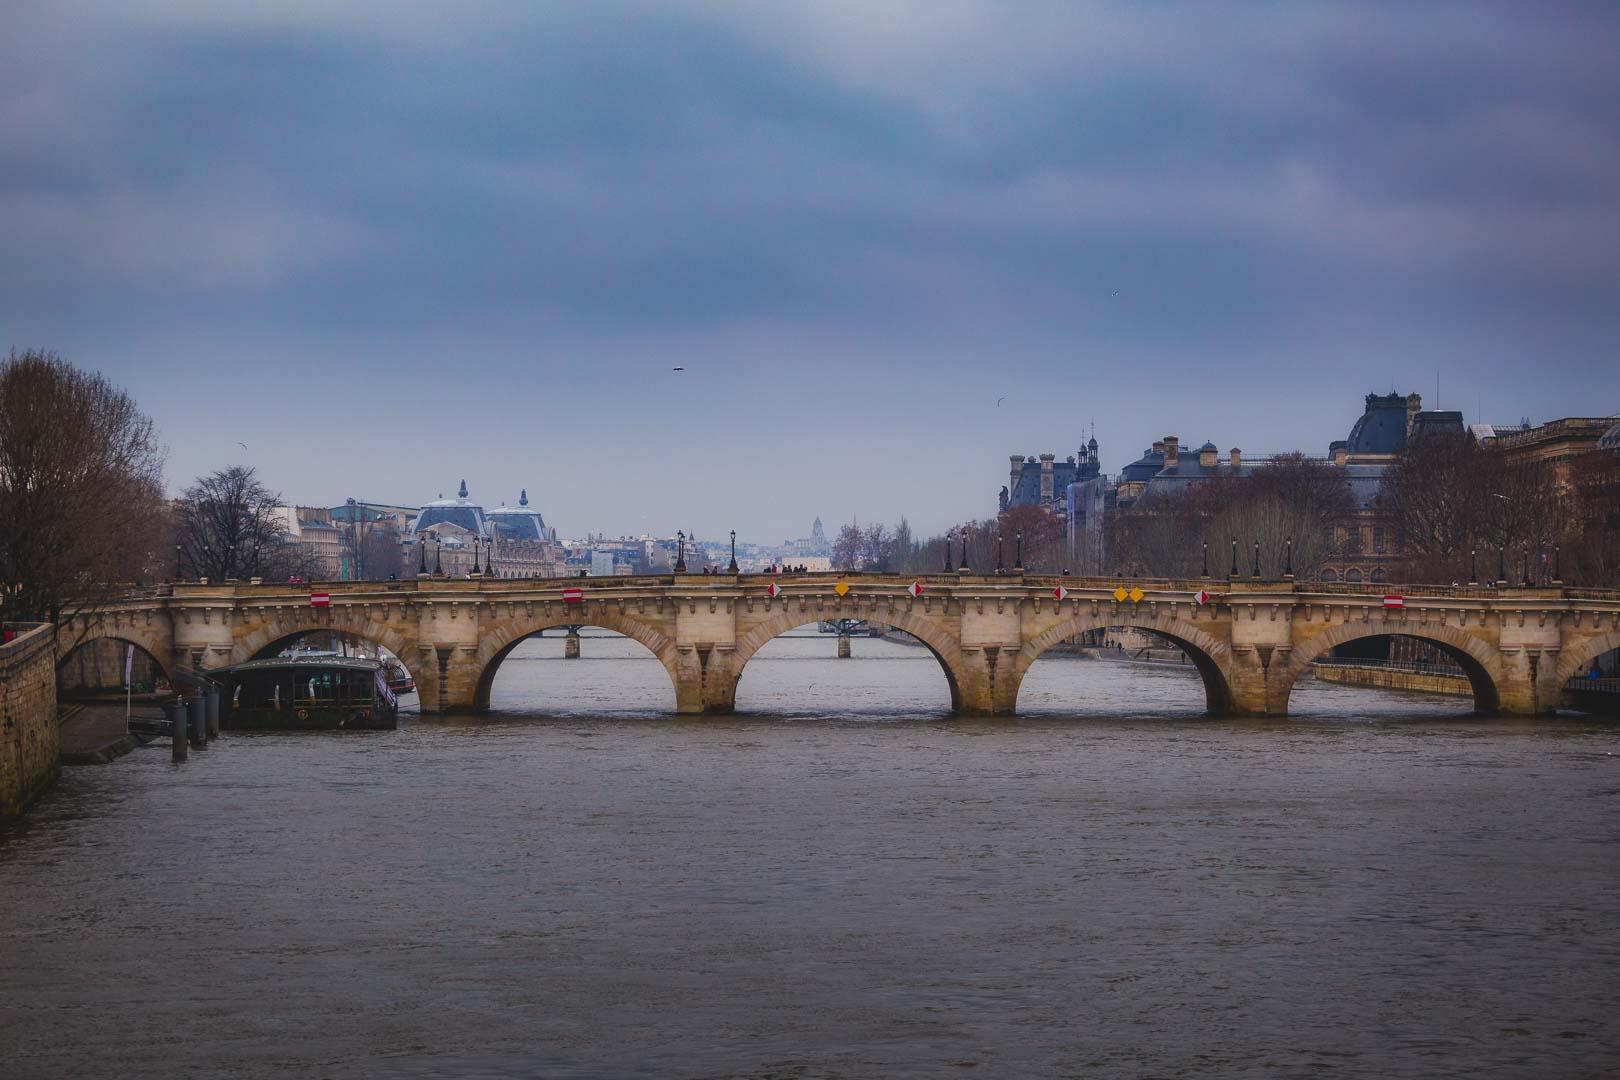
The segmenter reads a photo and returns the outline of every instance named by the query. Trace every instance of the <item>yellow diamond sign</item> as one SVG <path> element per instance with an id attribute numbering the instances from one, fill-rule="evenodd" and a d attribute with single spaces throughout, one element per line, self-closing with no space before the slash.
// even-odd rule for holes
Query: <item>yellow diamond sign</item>
<path id="1" fill-rule="evenodd" d="M 1128 596 L 1127 590 L 1123 586 L 1119 586 L 1114 590 L 1113 595 L 1116 601 L 1123 602 Z"/>
<path id="2" fill-rule="evenodd" d="M 849 592 L 849 587 L 844 581 L 840 581 L 835 584 L 834 590 L 840 598 L 844 596 Z"/>
<path id="3" fill-rule="evenodd" d="M 1129 597 L 1133 603 L 1140 603 L 1146 594 L 1138 587 L 1133 587 L 1129 594 Z"/>

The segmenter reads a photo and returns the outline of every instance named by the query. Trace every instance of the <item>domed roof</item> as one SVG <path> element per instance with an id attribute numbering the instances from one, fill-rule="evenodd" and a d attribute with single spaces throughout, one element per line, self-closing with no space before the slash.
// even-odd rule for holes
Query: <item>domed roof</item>
<path id="1" fill-rule="evenodd" d="M 412 521 L 409 532 L 413 534 L 442 522 L 454 524 L 472 533 L 485 534 L 484 509 L 469 500 L 465 480 L 461 480 L 457 498 L 442 498 L 426 503 L 417 518 Z"/>
<path id="2" fill-rule="evenodd" d="M 520 540 L 542 540 L 548 538 L 548 531 L 540 511 L 529 506 L 526 489 L 522 489 L 517 507 L 502 505 L 488 511 L 486 517 L 492 524 L 499 525 L 503 531 L 513 534 L 513 538 Z"/>
<path id="3" fill-rule="evenodd" d="M 1207 451 L 1212 452 L 1216 452 L 1217 448 L 1212 441 L 1206 441 L 1200 448 L 1200 453 Z"/>
<path id="4" fill-rule="evenodd" d="M 1617 423 L 1606 431 L 1597 444 L 1599 449 L 1620 452 L 1620 423 Z"/>

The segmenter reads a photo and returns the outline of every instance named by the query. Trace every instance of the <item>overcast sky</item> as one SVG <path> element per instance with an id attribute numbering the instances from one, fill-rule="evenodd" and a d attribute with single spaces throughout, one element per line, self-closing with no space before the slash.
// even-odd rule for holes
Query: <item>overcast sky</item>
<path id="1" fill-rule="evenodd" d="M 47 347 L 124 385 L 163 428 L 173 488 L 214 467 L 247 461 L 292 501 L 429 500 L 464 478 L 487 506 L 527 490 L 562 533 L 728 529 L 767 543 L 807 534 L 809 522 L 909 518 L 921 532 L 992 513 L 1010 453 L 1074 453 L 1093 423 L 1110 473 L 1164 433 L 1251 450 L 1324 449 L 1359 416 L 1363 394 L 1395 388 L 1496 423 L 1620 411 L 1620 4 L 1530 3 L 991 3 L 978 0 L 447 4 L 314 0 L 3 0 L 0 30 L 0 348 Z"/>

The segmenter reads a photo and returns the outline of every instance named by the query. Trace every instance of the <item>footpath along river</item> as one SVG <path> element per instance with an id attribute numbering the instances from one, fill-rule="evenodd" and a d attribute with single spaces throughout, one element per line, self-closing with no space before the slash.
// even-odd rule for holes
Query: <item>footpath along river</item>
<path id="1" fill-rule="evenodd" d="M 1047 657 L 1029 675 L 1018 720 L 950 719 L 940 670 L 925 650 L 858 638 L 853 660 L 834 660 L 832 637 L 778 638 L 747 668 L 734 717 L 678 719 L 663 668 L 626 639 L 586 638 L 584 660 L 564 661 L 557 638 L 527 642 L 499 673 L 492 716 L 405 717 L 395 733 L 228 736 L 177 768 L 157 746 L 104 766 L 71 769 L 22 824 L 0 833 L 0 1076 L 7 1077 L 1028 1077 L 1589 1077 L 1620 1076 L 1620 726 L 1572 717 L 1532 722 L 1465 719 L 1465 701 L 1305 683 L 1286 722 L 1204 720 L 1201 684 L 1189 670 Z"/>

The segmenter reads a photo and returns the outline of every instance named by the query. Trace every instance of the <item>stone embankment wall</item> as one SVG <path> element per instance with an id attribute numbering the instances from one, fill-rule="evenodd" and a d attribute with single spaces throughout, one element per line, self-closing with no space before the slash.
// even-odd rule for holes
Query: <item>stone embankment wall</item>
<path id="1" fill-rule="evenodd" d="M 56 719 L 55 640 L 51 627 L 43 624 L 6 624 L 6 629 L 17 631 L 17 638 L 0 646 L 0 823 L 18 815 L 55 780 L 59 772 L 60 744 Z"/>
<path id="2" fill-rule="evenodd" d="M 1319 662 L 1312 666 L 1313 675 L 1321 681 L 1386 689 L 1393 689 L 1469 697 L 1473 696 L 1473 689 L 1467 677 L 1462 675 L 1417 672 L 1367 665 L 1336 664 Z"/>

